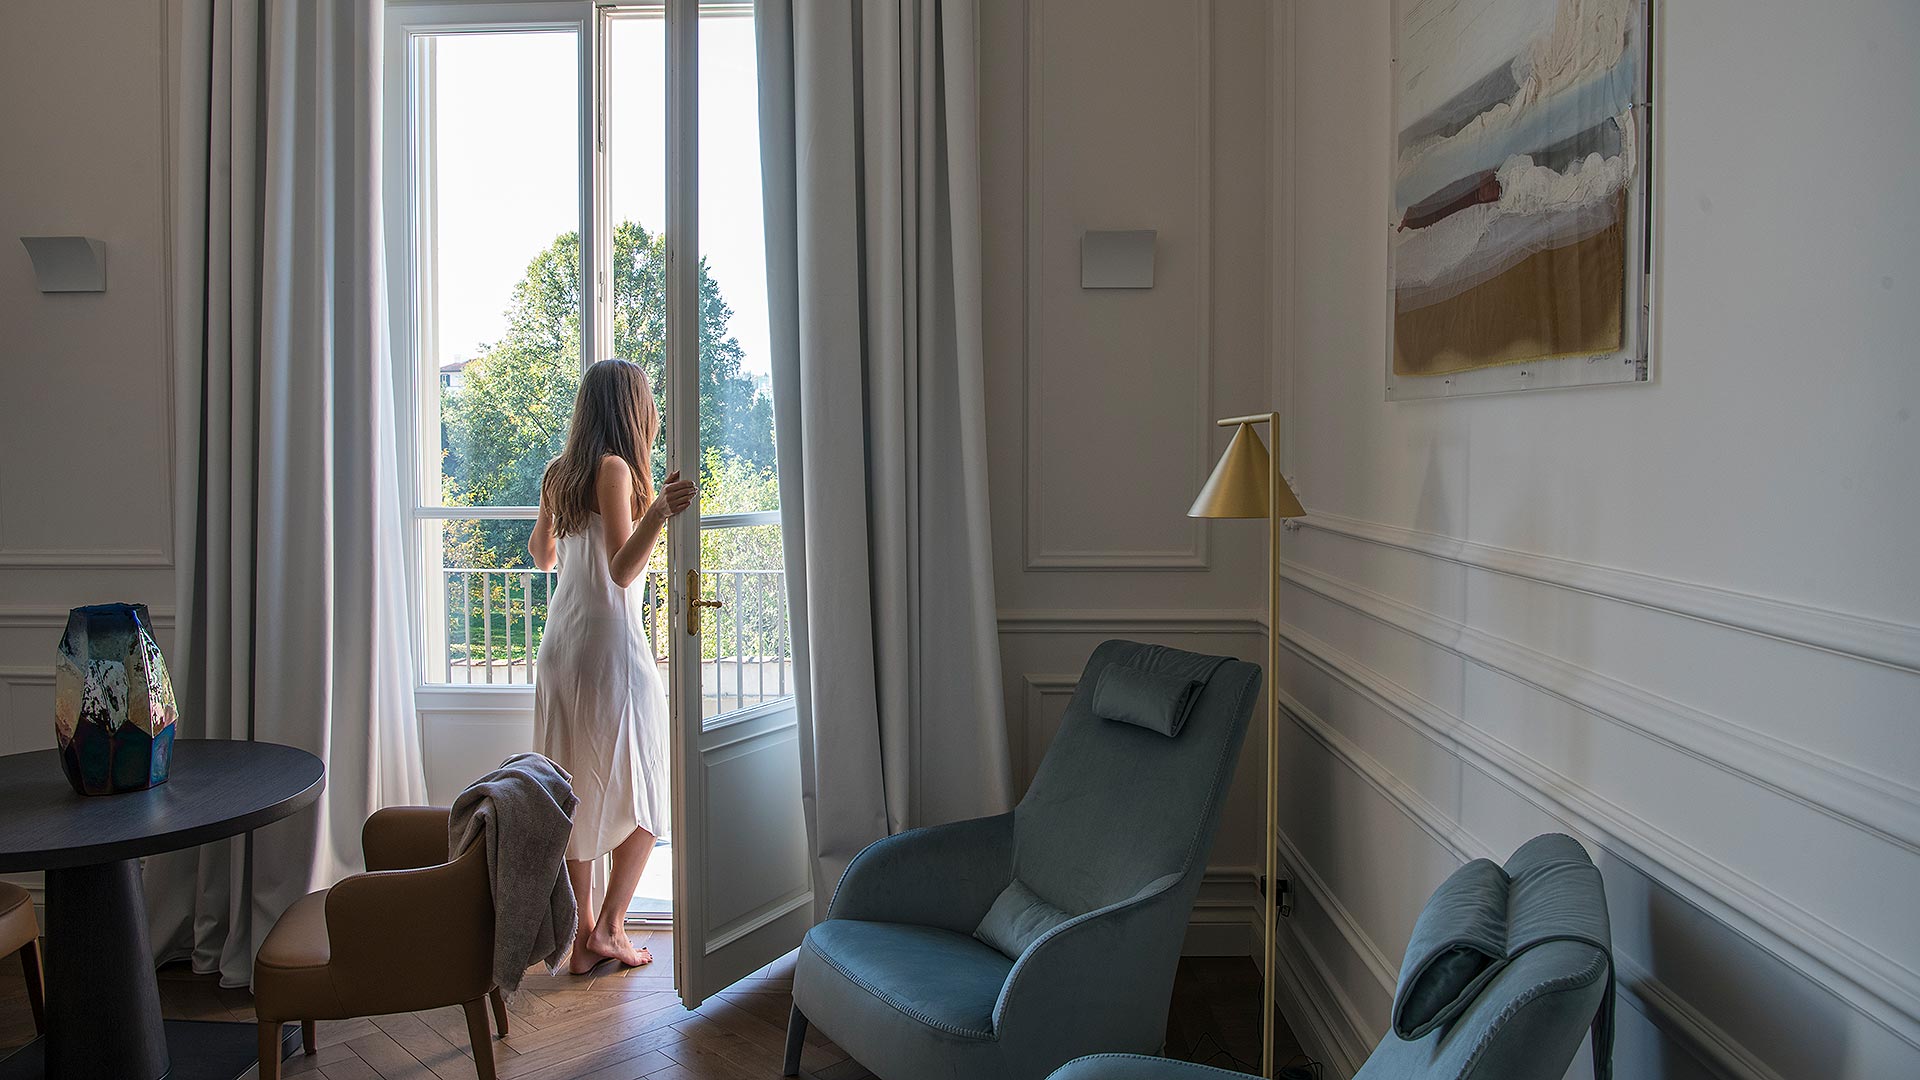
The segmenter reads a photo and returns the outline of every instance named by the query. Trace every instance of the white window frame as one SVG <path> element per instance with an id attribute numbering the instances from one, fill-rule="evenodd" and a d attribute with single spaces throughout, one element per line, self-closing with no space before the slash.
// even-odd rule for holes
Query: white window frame
<path id="1" fill-rule="evenodd" d="M 605 146 L 605 24 L 642 8 L 656 8 L 664 18 L 667 0 L 387 0 L 382 103 L 385 222 L 390 339 L 397 421 L 403 454 L 402 495 L 408 516 L 407 563 L 416 663 L 416 702 L 424 709 L 470 712 L 531 709 L 531 685 L 451 683 L 433 679 L 447 656 L 442 537 L 432 526 L 444 520 L 481 519 L 534 520 L 537 506 L 449 507 L 441 502 L 438 457 L 421 451 L 441 444 L 438 395 L 424 392 L 429 382 L 437 389 L 439 372 L 425 360 L 435 355 L 434 266 L 422 254 L 430 251 L 431 176 L 421 171 L 420 141 L 431 138 L 420 104 L 432 93 L 431 72 L 421 69 L 413 42 L 419 36 L 512 31 L 573 32 L 578 44 L 578 162 L 582 276 L 581 363 L 583 371 L 611 340 L 611 306 L 605 293 L 610 272 L 609 156 Z M 687 162 L 681 185 L 697 188 L 697 122 L 691 129 L 669 125 L 668 170 Z M 779 523 L 778 510 L 702 515 L 699 532 Z M 707 724 L 743 721 L 785 707 L 777 702 L 721 715 Z M 752 9 L 747 0 L 691 0 L 695 11 Z M 698 94 L 690 79 L 679 93 Z M 682 222 L 683 235 L 697 235 L 697 230 Z M 697 563 L 697 536 L 689 554 Z"/>
<path id="2" fill-rule="evenodd" d="M 416 702 L 425 705 L 531 708 L 531 685 L 449 684 L 431 678 L 445 657 L 443 546 L 436 524 L 449 519 L 534 519 L 537 506 L 459 507 L 442 504 L 437 458 L 420 450 L 441 443 L 438 395 L 425 393 L 427 379 L 437 388 L 439 375 L 425 360 L 435 355 L 434 268 L 431 257 L 431 176 L 424 174 L 419 146 L 433 137 L 421 103 L 430 100 L 433 82 L 414 45 L 419 37 L 469 33 L 548 31 L 575 33 L 578 52 L 577 133 L 581 250 L 581 363 L 583 371 L 607 335 L 603 234 L 605 166 L 599 129 L 600 101 L 598 13 L 592 0 L 465 0 L 387 0 L 382 103 L 385 223 L 390 339 L 397 421 L 404 459 L 401 494 L 408 512 L 407 566 L 416 662 Z"/>

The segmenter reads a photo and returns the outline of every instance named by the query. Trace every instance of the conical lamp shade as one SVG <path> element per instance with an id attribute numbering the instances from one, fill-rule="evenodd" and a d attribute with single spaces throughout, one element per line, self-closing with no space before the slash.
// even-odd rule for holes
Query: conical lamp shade
<path id="1" fill-rule="evenodd" d="M 1188 516 L 1198 518 L 1263 518 L 1269 514 L 1270 459 L 1266 448 L 1250 423 L 1242 423 L 1237 427 L 1233 439 L 1188 512 Z M 1305 512 L 1283 477 L 1279 482 L 1281 501 L 1277 516 L 1285 518 L 1304 516 Z"/>

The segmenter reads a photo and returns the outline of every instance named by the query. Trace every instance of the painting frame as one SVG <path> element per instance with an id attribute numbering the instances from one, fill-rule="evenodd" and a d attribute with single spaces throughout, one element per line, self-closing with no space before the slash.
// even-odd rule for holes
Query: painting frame
<path id="1" fill-rule="evenodd" d="M 1470 346 L 1455 348 L 1418 322 L 1408 321 L 1407 342 L 1427 331 L 1421 345 L 1428 355 L 1448 356 L 1431 371 L 1414 370 L 1422 360 L 1402 357 L 1402 247 L 1415 210 L 1406 192 L 1415 181 L 1401 182 L 1406 132 L 1402 120 L 1407 45 L 1403 31 L 1408 10 L 1435 0 L 1392 0 L 1390 7 L 1389 122 L 1386 150 L 1388 166 L 1385 321 L 1385 399 L 1390 402 L 1585 386 L 1648 384 L 1652 377 L 1651 339 L 1654 271 L 1655 167 L 1657 0 L 1620 0 L 1638 24 L 1620 55 L 1635 61 L 1627 110 L 1630 131 L 1615 134 L 1621 146 L 1632 146 L 1631 170 L 1619 192 L 1618 235 L 1608 242 L 1620 250 L 1619 347 L 1601 350 L 1571 349 L 1553 354 L 1517 358 L 1475 357 Z M 1510 258 L 1533 262 L 1519 251 L 1563 260 L 1576 252 L 1515 245 Z M 1554 12 L 1568 0 L 1505 0 L 1507 8 L 1532 6 Z M 1558 269 L 1530 267 L 1535 285 L 1542 277 L 1559 284 L 1567 274 L 1565 262 Z M 1529 311 L 1538 322 L 1560 324 L 1544 313 Z M 1470 291 L 1477 286 L 1454 286 L 1455 290 Z M 1417 267 L 1419 259 L 1409 257 L 1406 264 Z"/>

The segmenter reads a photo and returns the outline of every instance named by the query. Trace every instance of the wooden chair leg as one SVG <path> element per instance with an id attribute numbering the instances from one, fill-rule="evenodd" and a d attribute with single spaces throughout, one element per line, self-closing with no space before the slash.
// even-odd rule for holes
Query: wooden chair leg
<path id="1" fill-rule="evenodd" d="M 509 1020 L 501 989 L 496 987 L 490 991 L 489 997 L 493 1016 L 498 1037 L 503 1038 L 507 1037 L 509 1033 Z"/>
<path id="2" fill-rule="evenodd" d="M 25 976 L 26 991 L 36 1033 L 43 1036 L 46 1032 L 44 986 L 40 943 L 37 938 L 25 944 L 19 953 Z"/>
<path id="3" fill-rule="evenodd" d="M 302 1020 L 301 1025 L 302 1045 L 304 1054 L 310 1056 L 316 1054 L 316 1026 L 313 1020 Z"/>
<path id="4" fill-rule="evenodd" d="M 462 1004 L 466 1017 L 471 1047 L 474 1055 L 476 1070 L 479 1080 L 496 1080 L 491 1031 L 488 1024 L 486 999 L 482 997 Z M 262 1080 L 269 1080 L 263 1076 Z"/>
<path id="5" fill-rule="evenodd" d="M 257 1023 L 258 1053 L 258 1080 L 281 1080 L 281 1043 L 280 1036 L 282 1023 L 276 1020 L 260 1019 Z"/>

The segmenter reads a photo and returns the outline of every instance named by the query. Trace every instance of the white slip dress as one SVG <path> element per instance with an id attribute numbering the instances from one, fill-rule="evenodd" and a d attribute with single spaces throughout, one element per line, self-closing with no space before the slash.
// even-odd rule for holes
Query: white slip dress
<path id="1" fill-rule="evenodd" d="M 566 859 L 590 860 L 610 852 L 640 827 L 662 839 L 669 835 L 668 705 L 643 615 L 644 573 L 624 590 L 612 581 L 601 519 L 596 512 L 580 532 L 558 539 L 558 575 L 538 653 L 534 685 L 534 747 L 570 773 L 577 802 Z"/>

